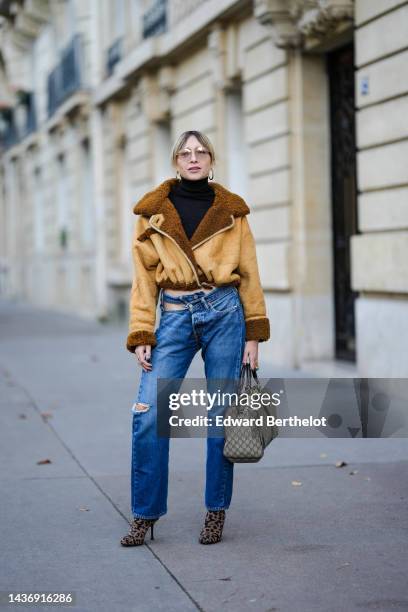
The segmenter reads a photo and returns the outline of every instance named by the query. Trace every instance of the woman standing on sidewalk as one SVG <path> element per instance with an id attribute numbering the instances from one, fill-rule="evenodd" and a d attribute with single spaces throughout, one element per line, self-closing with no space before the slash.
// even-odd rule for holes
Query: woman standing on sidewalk
<path id="1" fill-rule="evenodd" d="M 252 368 L 257 367 L 258 342 L 269 340 L 270 333 L 263 292 L 260 282 L 254 241 L 246 216 L 250 211 L 243 199 L 212 180 L 215 155 L 211 142 L 202 132 L 188 130 L 179 137 L 172 150 L 172 163 L 176 170 L 176 178 L 166 180 L 142 197 L 132 210 L 138 215 L 132 247 L 134 270 L 129 309 L 130 313 L 127 349 L 134 354 L 143 369 L 137 398 L 132 410 L 131 504 L 133 517 L 130 532 L 121 539 L 122 546 L 141 545 L 150 526 L 153 539 L 153 524 L 167 511 L 169 439 L 157 436 L 157 378 L 184 378 L 194 355 L 201 348 L 206 379 L 239 379 L 241 364 L 249 361 Z M 231 503 L 234 465 L 223 456 L 224 437 L 207 437 L 205 503 L 207 511 L 199 539 L 202 544 L 216 543 L 221 540 L 226 510 Z M 161 316 L 159 328 L 154 332 L 159 291 Z"/>

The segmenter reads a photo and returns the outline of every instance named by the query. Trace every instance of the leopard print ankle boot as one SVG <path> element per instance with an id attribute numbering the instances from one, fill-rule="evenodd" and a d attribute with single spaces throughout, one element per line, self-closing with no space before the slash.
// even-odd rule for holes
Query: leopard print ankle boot
<path id="1" fill-rule="evenodd" d="M 136 546 L 143 545 L 146 533 L 150 526 L 151 532 L 151 540 L 154 540 L 153 533 L 153 529 L 154 523 L 159 519 L 152 519 L 134 518 L 132 523 L 130 529 L 129 533 L 122 538 L 120 542 L 122 546 Z"/>
<path id="2" fill-rule="evenodd" d="M 225 519 L 225 510 L 218 510 L 216 511 L 207 511 L 205 519 L 205 523 L 203 528 L 200 533 L 199 542 L 202 544 L 211 544 L 216 543 L 220 541 L 222 537 L 222 533 Z"/>

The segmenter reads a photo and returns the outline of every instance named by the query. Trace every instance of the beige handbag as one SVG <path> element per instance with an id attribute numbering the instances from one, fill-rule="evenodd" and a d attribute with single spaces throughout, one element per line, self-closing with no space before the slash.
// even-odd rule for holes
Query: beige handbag
<path id="1" fill-rule="evenodd" d="M 263 456 L 265 447 L 279 434 L 277 425 L 267 425 L 267 416 L 276 416 L 275 407 L 271 404 L 266 406 L 262 405 L 257 409 L 252 409 L 250 395 L 270 393 L 261 388 L 255 369 L 251 369 L 250 364 L 242 364 L 237 394 L 238 402 L 228 407 L 224 415 L 224 433 L 225 439 L 223 453 L 226 458 L 232 462 L 258 462 Z M 261 417 L 262 424 L 246 424 L 246 419 L 253 419 Z M 240 402 L 241 395 L 245 393 L 245 402 Z"/>

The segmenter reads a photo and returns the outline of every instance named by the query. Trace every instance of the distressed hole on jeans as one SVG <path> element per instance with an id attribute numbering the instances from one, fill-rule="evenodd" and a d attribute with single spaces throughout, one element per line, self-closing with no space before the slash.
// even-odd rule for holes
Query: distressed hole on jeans
<path id="1" fill-rule="evenodd" d="M 145 412 L 149 410 L 150 409 L 150 405 L 149 404 L 141 403 L 134 403 L 132 407 L 133 412 Z"/>
<path id="2" fill-rule="evenodd" d="M 184 310 L 187 308 L 185 307 L 187 306 L 173 303 L 164 302 L 164 309 L 165 311 L 176 310 Z"/>

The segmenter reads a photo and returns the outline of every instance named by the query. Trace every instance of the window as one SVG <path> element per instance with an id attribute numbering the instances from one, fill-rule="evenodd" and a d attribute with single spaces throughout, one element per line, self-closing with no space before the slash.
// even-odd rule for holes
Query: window
<path id="1" fill-rule="evenodd" d="M 33 182 L 33 192 L 34 226 L 34 250 L 38 253 L 43 251 L 45 243 L 44 236 L 44 205 L 43 200 L 42 177 L 40 168 L 36 168 L 34 171 Z"/>
<path id="2" fill-rule="evenodd" d="M 80 202 L 81 208 L 80 212 L 81 226 L 82 245 L 85 249 L 89 249 L 95 242 L 94 204 L 93 197 L 93 185 L 92 162 L 90 150 L 88 141 L 87 140 L 82 143 L 80 148 L 81 164 Z"/>
<path id="3" fill-rule="evenodd" d="M 65 159 L 63 155 L 62 155 L 57 158 L 57 222 L 58 240 L 61 247 L 65 247 L 67 243 L 68 220 L 67 207 L 68 203 L 67 194 L 67 173 Z"/>

